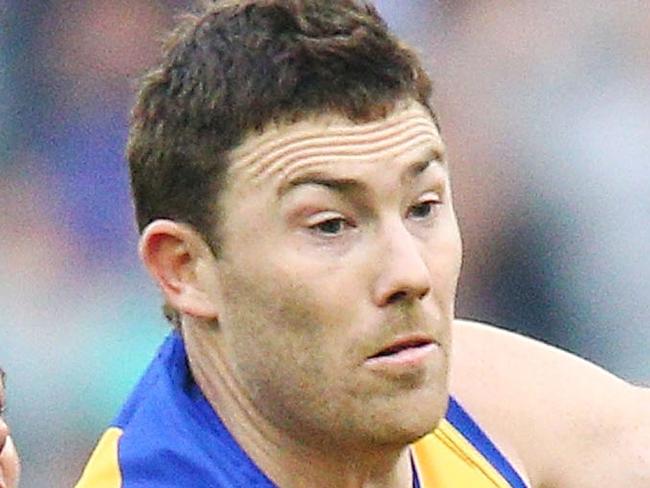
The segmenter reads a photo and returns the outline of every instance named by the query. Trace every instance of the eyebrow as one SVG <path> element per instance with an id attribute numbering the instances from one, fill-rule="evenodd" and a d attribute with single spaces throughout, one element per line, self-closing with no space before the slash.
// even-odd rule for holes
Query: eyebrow
<path id="1" fill-rule="evenodd" d="M 281 186 L 278 191 L 278 195 L 281 197 L 295 188 L 304 185 L 315 185 L 322 186 L 341 193 L 350 193 L 365 187 L 365 184 L 353 178 L 343 178 L 335 177 L 319 172 L 311 172 L 295 177 Z M 414 179 L 433 165 L 446 169 L 446 164 L 443 153 L 437 149 L 432 149 L 426 156 L 407 167 L 400 178 L 402 182 Z"/>

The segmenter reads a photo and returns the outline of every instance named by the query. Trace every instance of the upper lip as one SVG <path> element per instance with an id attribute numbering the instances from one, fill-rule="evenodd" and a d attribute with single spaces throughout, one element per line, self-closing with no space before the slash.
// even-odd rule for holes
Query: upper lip
<path id="1" fill-rule="evenodd" d="M 404 349 L 412 347 L 422 347 L 436 342 L 430 335 L 419 333 L 414 334 L 403 335 L 393 339 L 388 343 L 383 346 L 374 353 L 368 359 L 389 355 Z"/>

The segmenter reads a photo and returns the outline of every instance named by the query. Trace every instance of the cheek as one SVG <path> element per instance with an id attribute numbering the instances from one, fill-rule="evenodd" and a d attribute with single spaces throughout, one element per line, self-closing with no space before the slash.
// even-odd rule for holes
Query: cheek
<path id="1" fill-rule="evenodd" d="M 452 208 L 449 208 L 449 215 L 441 232 L 439 247 L 439 253 L 444 256 L 447 263 L 448 274 L 458 276 L 462 261 L 462 241 L 459 228 L 458 223 Z"/>
<path id="2" fill-rule="evenodd" d="M 335 350 L 335 342 L 327 338 L 325 332 L 332 325 L 328 317 L 323 316 L 311 292 L 300 286 L 288 276 L 276 276 L 276 280 L 269 282 L 256 274 L 257 284 L 248 279 L 238 279 L 229 290 L 233 295 L 229 304 L 229 323 L 224 325 L 224 333 L 227 337 L 232 363 L 249 398 L 264 415 L 272 419 L 273 423 L 287 429 L 294 428 L 293 424 L 300 424 L 301 412 L 313 412 L 337 382 L 336 378 L 341 376 L 340 356 Z"/>
<path id="3" fill-rule="evenodd" d="M 247 353 L 247 359 L 255 362 L 256 358 L 249 355 L 255 350 L 260 351 L 255 357 L 268 357 L 270 361 L 302 361 L 304 356 L 314 353 L 322 339 L 322 333 L 330 319 L 327 315 L 327 308 L 320 303 L 309 284 L 295 273 L 280 267 L 272 267 L 268 261 L 264 270 L 258 268 L 252 272 L 241 271 L 229 274 L 224 283 L 224 303 L 228 305 L 223 316 L 224 333 L 228 336 L 236 354 Z"/>
<path id="4" fill-rule="evenodd" d="M 457 224 L 454 220 L 450 220 L 440 231 L 430 243 L 430 251 L 429 268 L 433 284 L 434 294 L 439 305 L 446 313 L 453 314 L 454 305 L 456 290 L 462 262 L 462 243 Z"/>
<path id="5" fill-rule="evenodd" d="M 463 253 L 461 237 L 457 226 L 454 222 L 454 226 L 450 233 L 449 238 L 444 247 L 443 251 L 447 257 L 447 267 L 446 272 L 449 277 L 450 282 L 453 286 L 454 291 L 455 291 L 462 264 L 462 255 Z"/>

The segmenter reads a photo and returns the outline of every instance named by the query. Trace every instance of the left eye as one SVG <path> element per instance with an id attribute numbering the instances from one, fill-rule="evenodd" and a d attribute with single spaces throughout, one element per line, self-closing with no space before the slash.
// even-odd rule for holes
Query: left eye
<path id="1" fill-rule="evenodd" d="M 409 217 L 417 219 L 424 219 L 430 216 L 434 211 L 434 207 L 441 203 L 436 200 L 427 200 L 414 205 L 409 208 Z"/>

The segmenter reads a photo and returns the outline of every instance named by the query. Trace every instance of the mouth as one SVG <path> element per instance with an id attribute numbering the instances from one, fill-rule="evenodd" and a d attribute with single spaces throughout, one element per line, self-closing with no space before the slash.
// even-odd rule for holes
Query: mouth
<path id="1" fill-rule="evenodd" d="M 410 369 L 422 367 L 430 356 L 439 349 L 440 345 L 430 337 L 425 335 L 410 335 L 394 340 L 366 359 L 365 364 L 372 369 Z"/>
<path id="2" fill-rule="evenodd" d="M 385 347 L 375 354 L 369 357 L 368 360 L 373 359 L 387 357 L 397 355 L 410 349 L 417 349 L 425 347 L 435 343 L 432 340 L 424 337 L 413 337 L 409 338 L 405 338 L 397 340 Z"/>

